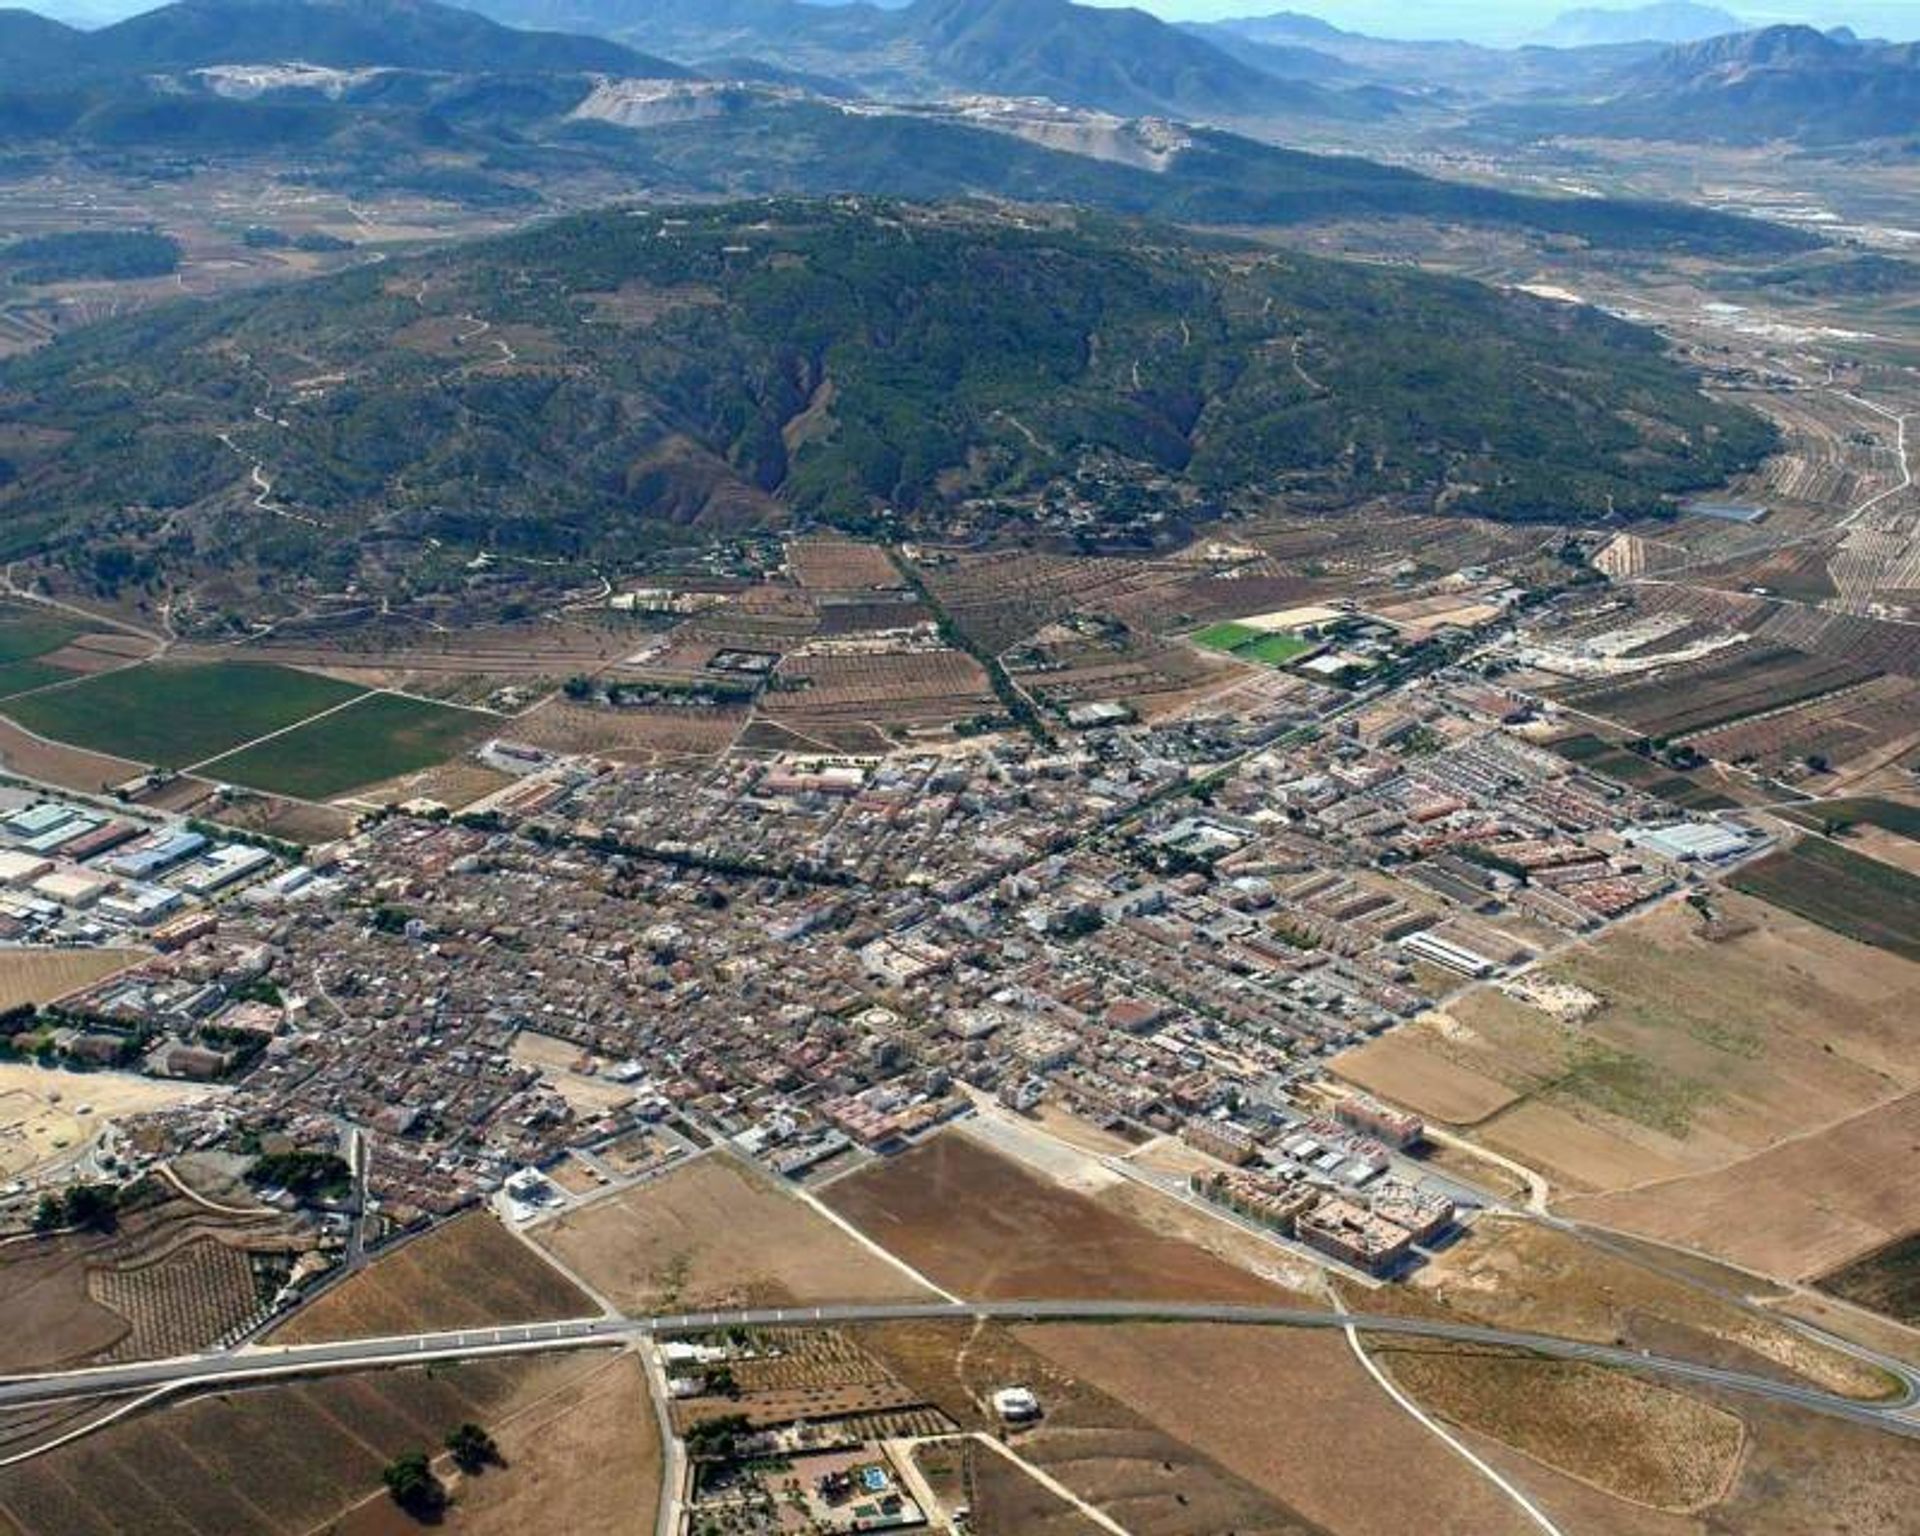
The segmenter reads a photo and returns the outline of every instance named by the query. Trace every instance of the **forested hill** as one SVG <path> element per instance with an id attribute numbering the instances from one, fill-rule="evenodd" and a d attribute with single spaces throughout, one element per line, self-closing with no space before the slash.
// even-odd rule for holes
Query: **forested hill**
<path id="1" fill-rule="evenodd" d="M 1170 231 L 1085 216 L 842 201 L 599 211 L 485 243 L 220 304 L 181 304 L 88 329 L 0 370 L 0 406 L 34 450 L 0 494 L 12 555 L 39 542 L 93 548 L 106 507 L 119 537 L 156 562 L 215 561 L 249 548 L 289 567 L 322 562 L 344 576 L 364 550 L 505 548 L 616 555 L 686 524 L 721 527 L 801 513 L 857 523 L 894 508 L 902 527 L 947 530 L 1057 516 L 1065 494 L 1080 516 L 1133 531 L 1289 493 L 1327 507 L 1379 496 L 1510 518 L 1594 517 L 1649 509 L 1751 462 L 1770 442 L 1758 417 L 1708 401 L 1651 335 L 1596 313 L 1428 276 L 1192 242 Z"/>

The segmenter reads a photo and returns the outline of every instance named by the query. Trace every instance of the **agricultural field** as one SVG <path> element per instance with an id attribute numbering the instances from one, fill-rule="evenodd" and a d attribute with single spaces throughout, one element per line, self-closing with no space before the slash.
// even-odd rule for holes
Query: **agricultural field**
<path id="1" fill-rule="evenodd" d="M 608 1364 L 601 1355 L 569 1354 L 325 1377 L 303 1382 L 232 1390 L 178 1402 L 161 1412 L 135 1415 L 26 1463 L 0 1470 L 0 1516 L 17 1536 L 122 1536 L 135 1531 L 161 1536 L 310 1536 L 360 1506 L 372 1532 L 392 1532 L 396 1513 L 380 1488 L 380 1468 L 403 1451 L 438 1447 L 450 1431 L 467 1420 L 487 1426 L 504 1446 L 528 1451 L 542 1418 Z M 514 1491 L 518 1462 L 482 1473 L 466 1489 L 476 1515 Z M 652 1420 L 641 1411 L 623 1437 L 643 1459 Z M 550 1496 L 564 1478 L 552 1463 L 536 1456 L 533 1464 Z M 639 1475 L 609 1469 L 608 1482 L 639 1492 Z M 497 1519 L 475 1530 L 527 1529 Z M 577 1502 L 595 1496 L 580 1488 L 568 1496 Z M 536 1428 L 521 1431 L 523 1416 Z"/>
<path id="2" fill-rule="evenodd" d="M 27 1003 L 48 1004 L 146 958 L 146 951 L 127 949 L 0 948 L 0 1011 Z"/>
<path id="3" fill-rule="evenodd" d="M 1843 659 L 1812 655 L 1782 646 L 1753 643 L 1680 668 L 1626 680 L 1584 684 L 1559 690 L 1563 705 L 1621 725 L 1653 738 L 1680 740 L 1769 711 L 1829 695 L 1869 682 L 1875 674 L 1868 668 Z"/>
<path id="4" fill-rule="evenodd" d="M 184 1355 L 223 1339 L 262 1314 L 271 1296 L 263 1297 L 261 1289 L 276 1290 L 272 1280 L 258 1271 L 248 1253 L 213 1237 L 192 1238 L 156 1257 L 90 1272 L 89 1291 L 101 1305 L 132 1320 L 133 1328 L 108 1354 L 115 1361 Z"/>
<path id="5" fill-rule="evenodd" d="M 928 1138 L 910 1151 L 834 1182 L 823 1195 L 835 1211 L 932 1280 L 964 1298 L 1098 1297 L 1274 1302 L 1288 1293 L 1191 1243 L 1163 1235 L 1074 1190 L 1055 1184 L 964 1134 L 950 1131 Z"/>
<path id="6" fill-rule="evenodd" d="M 924 563 L 919 574 L 935 598 L 970 642 L 995 655 L 1051 623 L 1072 613 L 1110 613 L 1132 620 L 1128 599 L 1172 580 L 1185 580 L 1192 572 L 1132 559 L 1064 556 L 1003 550 L 984 553 L 943 555 L 937 563 Z"/>
<path id="7" fill-rule="evenodd" d="M 421 1331 L 439 1331 L 493 1324 L 535 1322 L 592 1316 L 597 1310 L 593 1301 L 486 1212 L 473 1212 L 459 1217 L 379 1257 L 365 1269 L 318 1296 L 271 1332 L 277 1343 L 313 1343 Z"/>
<path id="8" fill-rule="evenodd" d="M 787 561 L 795 580 L 808 591 L 856 592 L 899 589 L 904 585 L 893 562 L 879 545 L 833 536 L 810 536 L 791 540 L 786 547 Z"/>
<path id="9" fill-rule="evenodd" d="M 1892 865 L 1856 853 L 1828 839 L 1811 836 L 1740 870 L 1729 882 L 1738 889 L 1771 902 L 1845 936 L 1920 963 L 1920 878 Z"/>
<path id="10" fill-rule="evenodd" d="M 1812 1143 L 1794 1140 L 1882 1105 L 1920 1084 L 1909 1042 L 1909 1022 L 1920 1009 L 1920 967 L 1898 956 L 1857 943 L 1766 904 L 1724 892 L 1709 922 L 1682 903 L 1669 903 L 1547 964 L 1520 995 L 1486 986 L 1334 1060 L 1337 1074 L 1435 1119 L 1468 1129 L 1474 1141 L 1542 1172 L 1564 1197 L 1641 1186 L 1640 1200 L 1657 1203 L 1662 1182 L 1712 1172 L 1785 1142 L 1784 1156 Z M 1892 1180 L 1852 1177 L 1852 1199 L 1887 1199 L 1894 1193 Z M 1528 998 L 1560 997 L 1556 1012 Z"/>
<path id="11" fill-rule="evenodd" d="M 636 1355 L 594 1356 L 592 1365 L 491 1427 L 505 1465 L 464 1476 L 443 1456 L 436 1468 L 454 1501 L 436 1528 L 463 1536 L 526 1536 L 530 1532 L 563 1532 L 589 1536 L 640 1536 L 653 1529 L 662 1479 L 661 1450 L 644 1367 Z M 378 1492 L 338 1523 L 337 1536 L 384 1536 L 418 1527 L 398 1519 L 384 1492 Z"/>
<path id="12" fill-rule="evenodd" d="M 1920 1322 L 1920 1233 L 1907 1235 L 1819 1278 L 1819 1288 L 1845 1300 L 1909 1324 Z"/>
<path id="13" fill-rule="evenodd" d="M 1564 1199 L 1557 1203 L 1564 1214 L 1717 1256 L 1759 1273 L 1809 1282 L 1920 1229 L 1920 1192 L 1910 1175 L 1912 1148 L 1920 1142 L 1920 1093 L 1906 1093 L 1850 1117 L 1718 1168 L 1641 1187 Z M 1763 1212 L 1756 1217 L 1756 1190 L 1767 1191 Z"/>
<path id="14" fill-rule="evenodd" d="M 574 674 L 594 675 L 628 655 L 644 642 L 648 632 L 631 617 L 608 614 L 546 618 L 511 624 L 455 624 L 427 631 L 413 625 L 398 633 L 376 629 L 311 641 L 288 638 L 284 632 L 248 647 L 248 657 L 293 668 L 334 673 L 365 687 L 392 687 L 442 698 L 460 696 L 468 702 L 487 702 L 483 694 L 503 688 L 544 688 Z M 182 647 L 182 653 L 196 661 L 222 660 L 217 649 Z"/>
<path id="15" fill-rule="evenodd" d="M 1712 781 L 1702 774 L 1681 772 L 1591 733 L 1583 733 L 1550 743 L 1550 750 L 1593 773 L 1651 794 L 1686 809 L 1708 811 L 1732 808 L 1736 802 L 1713 787 Z"/>
<path id="16" fill-rule="evenodd" d="M 326 800 L 364 786 L 419 771 L 448 760 L 486 736 L 497 733 L 504 722 L 489 714 L 387 693 L 365 695 L 344 708 L 261 743 L 203 764 L 203 772 L 212 777 L 307 800 Z"/>
<path id="17" fill-rule="evenodd" d="M 860 655 L 795 655 L 780 664 L 772 687 L 759 704 L 769 717 L 805 734 L 817 725 L 853 722 L 884 726 L 938 724 L 977 715 L 998 708 L 986 671 L 970 656 L 958 649 Z"/>
<path id="18" fill-rule="evenodd" d="M 970 1529 L 980 1536 L 1100 1536 L 1104 1529 L 1038 1481 L 1014 1461 L 971 1438 L 957 1438 L 919 1444 L 913 1451 L 916 1470 L 945 1509 L 964 1507 L 971 1511 Z"/>
<path id="19" fill-rule="evenodd" d="M 1026 1383 L 1040 1399 L 1045 1417 L 1038 1427 L 1020 1432 L 1010 1447 L 1023 1459 L 1117 1519 L 1132 1536 L 1193 1536 L 1197 1532 L 1238 1532 L 1245 1536 L 1322 1536 L 1312 1522 L 1187 1442 L 1187 1426 L 1156 1422 L 1121 1391 L 1113 1391 L 1074 1365 L 1061 1365 L 1038 1345 L 997 1324 L 977 1327 L 964 1323 L 896 1323 L 863 1328 L 859 1340 L 906 1384 L 964 1428 L 978 1432 L 998 1430 L 989 1403 L 991 1392 L 1010 1382 Z M 1078 1535 L 1077 1527 L 1055 1527 L 1059 1536 Z M 1503 1527 L 1494 1526 L 1488 1536 L 1507 1536 Z M 1271 1414 L 1253 1415 L 1272 1428 Z"/>
<path id="20" fill-rule="evenodd" d="M 0 1248 L 0 1303 L 9 1319 L 0 1369 L 24 1372 L 190 1352 L 210 1346 L 256 1311 L 260 1295 L 253 1279 L 254 1261 L 270 1267 L 310 1243 L 286 1218 L 267 1210 L 252 1218 L 215 1212 L 183 1199 L 165 1199 L 126 1211 L 112 1233 L 73 1233 Z"/>
<path id="21" fill-rule="evenodd" d="M 89 793 L 104 793 L 144 771 L 146 765 L 126 759 L 45 740 L 0 716 L 0 768 L 31 779 Z"/>
<path id="22" fill-rule="evenodd" d="M 658 705 L 602 708 L 556 698 L 501 726 L 499 734 L 511 740 L 552 751 L 589 754 L 629 762 L 646 762 L 664 758 L 709 757 L 725 752 L 748 725 L 749 711 L 738 706 L 680 707 Z"/>
<path id="23" fill-rule="evenodd" d="M 268 664 L 220 662 L 205 664 L 154 663 L 92 677 L 65 688 L 27 696 L 10 707 L 15 720 L 36 733 L 89 750 L 114 753 L 171 768 L 191 767 L 346 702 L 361 690 L 332 679 Z"/>
<path id="24" fill-rule="evenodd" d="M 946 1427 L 944 1419 L 849 1335 L 838 1330 L 757 1330 L 752 1337 L 753 1348 L 766 1353 L 729 1364 L 736 1391 L 676 1399 L 672 1411 L 676 1430 L 725 1414 L 740 1413 L 760 1424 L 783 1424 L 802 1419 L 817 1422 L 855 1417 L 892 1420 L 894 1433 L 904 1433 L 910 1421 L 917 1433 Z"/>
<path id="25" fill-rule="evenodd" d="M 1912 841 L 1920 841 L 1920 807 L 1883 798 L 1865 797 L 1822 801 L 1806 810 L 1789 808 L 1779 813 L 1787 819 L 1815 831 L 1832 826 L 1847 828 L 1862 825 L 1879 828 Z"/>
<path id="26" fill-rule="evenodd" d="M 533 1226 L 528 1234 L 586 1282 L 624 1310 L 639 1313 L 684 1308 L 836 1301 L 924 1300 L 925 1290 L 764 1174 L 722 1153 L 694 1159 L 670 1173 Z"/>
<path id="27" fill-rule="evenodd" d="M 1473 1531 L 1479 1536 L 1517 1536 L 1536 1529 L 1508 1500 L 1407 1415 L 1367 1376 L 1342 1335 L 1181 1324 L 1107 1326 L 1052 1324 L 1015 1329 L 1016 1338 L 1080 1391 L 1125 1404 L 1146 1426 L 1181 1445 L 1175 1462 L 1210 1466 L 1315 1528 L 1351 1536 L 1384 1536 L 1407 1531 Z M 1101 1437 L 1108 1426 L 1096 1418 L 1083 1429 L 1081 1404 L 1073 1397 L 1022 1449 L 1023 1454 L 1077 1491 L 1111 1509 L 1107 1498 L 1146 1495 L 1121 1449 Z M 1174 1524 L 1177 1533 L 1221 1527 Z"/>
<path id="28" fill-rule="evenodd" d="M 1822 760 L 1839 773 L 1863 764 L 1909 759 L 1920 745 L 1920 683 L 1906 677 L 1887 675 L 1841 692 L 1696 735 L 1690 744 L 1701 752 L 1725 762 L 1751 764 L 1771 773 Z"/>
<path id="29" fill-rule="evenodd" d="M 50 610 L 0 603 L 0 698 L 10 697 L 26 691 L 77 676 L 44 658 L 59 652 L 84 633 L 82 624 Z"/>

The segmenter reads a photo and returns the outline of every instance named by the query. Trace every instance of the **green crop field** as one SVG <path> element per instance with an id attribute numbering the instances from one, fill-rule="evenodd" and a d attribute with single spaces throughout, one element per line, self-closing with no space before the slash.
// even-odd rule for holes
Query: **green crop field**
<path id="1" fill-rule="evenodd" d="M 1788 819 L 1814 830 L 1821 830 L 1830 823 L 1838 825 L 1865 824 L 1878 827 L 1911 840 L 1920 841 L 1920 807 L 1880 798 L 1866 797 L 1825 801 L 1785 812 Z"/>
<path id="2" fill-rule="evenodd" d="M 1791 849 L 1773 854 L 1739 871 L 1729 882 L 1735 887 L 1848 937 L 1920 962 L 1920 878 L 1821 838 L 1808 836 Z"/>
<path id="3" fill-rule="evenodd" d="M 206 765 L 205 773 L 218 779 L 309 800 L 322 800 L 441 763 L 498 726 L 489 715 L 395 695 L 371 695 L 321 720 Z"/>
<path id="4" fill-rule="evenodd" d="M 1315 649 L 1314 644 L 1293 635 L 1280 633 L 1268 633 L 1241 647 L 1237 653 L 1243 657 L 1275 666 L 1282 666 Z"/>
<path id="5" fill-rule="evenodd" d="M 0 663 L 0 699 L 5 699 L 54 683 L 73 679 L 77 674 L 35 659 Z"/>
<path id="6" fill-rule="evenodd" d="M 0 605 L 0 699 L 76 676 L 38 659 L 59 649 L 84 632 L 81 625 L 53 612 L 12 605 Z"/>
<path id="7" fill-rule="evenodd" d="M 9 706 L 8 711 L 19 723 L 44 736 L 93 750 L 172 768 L 187 767 L 349 700 L 362 690 L 335 680 L 275 665 L 223 662 L 207 664 L 151 664 L 100 675 L 66 688 L 30 695 Z"/>
<path id="8" fill-rule="evenodd" d="M 32 660 L 59 649 L 84 631 L 81 625 L 58 614 L 10 605 L 0 605 L 0 664 L 12 664 Z"/>
<path id="9" fill-rule="evenodd" d="M 1261 637 L 1262 632 L 1242 624 L 1230 622 L 1213 624 L 1191 636 L 1195 643 L 1212 650 L 1230 653 Z"/>

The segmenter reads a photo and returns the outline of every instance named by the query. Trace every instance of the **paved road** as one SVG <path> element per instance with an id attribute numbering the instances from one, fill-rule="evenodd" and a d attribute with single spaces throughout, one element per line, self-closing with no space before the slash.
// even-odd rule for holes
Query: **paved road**
<path id="1" fill-rule="evenodd" d="M 732 1327 L 825 1326 L 898 1321 L 1164 1320 L 1325 1329 L 1359 1328 L 1370 1335 L 1396 1335 L 1525 1350 L 1535 1354 L 1639 1371 L 1667 1379 L 1746 1393 L 1920 1439 L 1920 1420 L 1904 1415 L 1916 1397 L 1911 1387 L 1900 1397 L 1873 1404 L 1778 1380 L 1619 1347 L 1438 1320 L 1311 1309 L 1129 1301 L 995 1301 L 748 1309 L 642 1317 L 597 1317 L 572 1321 L 300 1346 L 251 1346 L 237 1350 L 45 1375 L 0 1379 L 0 1409 L 97 1394 L 222 1384 L 441 1359 L 614 1345 L 645 1337 L 702 1332 Z"/>

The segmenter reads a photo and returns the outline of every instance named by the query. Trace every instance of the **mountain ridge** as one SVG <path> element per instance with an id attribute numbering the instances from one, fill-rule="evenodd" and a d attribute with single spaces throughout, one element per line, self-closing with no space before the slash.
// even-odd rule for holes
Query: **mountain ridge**
<path id="1" fill-rule="evenodd" d="M 462 72 L 603 72 L 685 79 L 692 72 L 607 39 L 508 28 L 474 11 L 432 0 L 179 0 L 89 33 L 36 18 L 54 32 L 7 20 L 0 39 L 41 40 L 30 54 L 10 48 L 0 55 L 0 83 L 37 88 L 236 64 L 300 63 L 331 68 L 399 68 Z M 0 17 L 32 16 L 32 12 L 10 12 Z"/>

